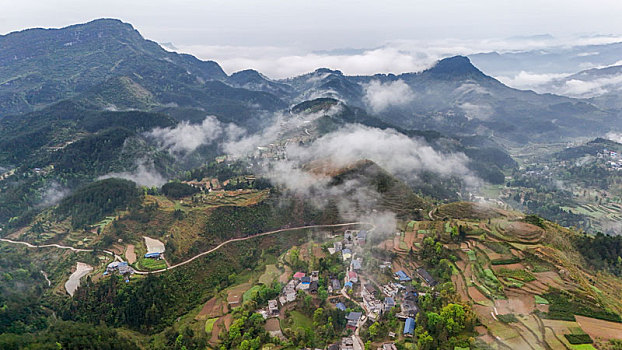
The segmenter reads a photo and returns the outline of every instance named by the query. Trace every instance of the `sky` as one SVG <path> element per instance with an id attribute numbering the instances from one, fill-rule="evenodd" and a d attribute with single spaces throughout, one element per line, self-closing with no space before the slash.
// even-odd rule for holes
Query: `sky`
<path id="1" fill-rule="evenodd" d="M 218 60 L 228 73 L 244 68 L 256 68 L 270 76 L 279 78 L 311 70 L 315 67 L 330 66 L 355 74 L 420 70 L 440 55 L 450 53 L 464 53 L 538 46 L 529 36 L 548 34 L 561 41 L 597 35 L 622 35 L 622 0 L 523 0 L 519 1 L 499 0 L 382 0 L 359 1 L 291 0 L 204 0 L 200 1 L 124 0 L 97 1 L 75 0 L 0 0 L 0 34 L 33 27 L 60 27 L 104 17 L 117 18 L 130 23 L 147 38 L 162 43 L 173 43 L 177 50 L 193 54 L 201 58 Z"/>

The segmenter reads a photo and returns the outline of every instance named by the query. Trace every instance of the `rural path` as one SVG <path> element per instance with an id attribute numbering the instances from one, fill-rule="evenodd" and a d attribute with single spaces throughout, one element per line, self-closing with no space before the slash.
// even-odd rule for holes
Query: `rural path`
<path id="1" fill-rule="evenodd" d="M 170 270 L 189 263 L 201 257 L 209 254 L 219 249 L 228 244 L 235 242 L 243 241 L 259 237 L 285 232 L 299 230 L 303 229 L 320 228 L 343 227 L 357 225 L 369 225 L 373 227 L 374 225 L 370 223 L 360 222 L 350 222 L 352 223 L 347 223 L 327 225 L 313 225 L 269 231 L 245 237 L 237 238 L 228 240 L 209 250 L 198 254 L 186 260 L 171 266 L 165 269 L 150 271 L 135 271 L 136 274 L 142 274 L 144 275 L 154 273 L 159 273 Z"/>
<path id="2" fill-rule="evenodd" d="M 430 219 L 430 220 L 434 221 L 433 212 L 437 209 L 435 208 L 434 208 L 429 211 L 428 215 Z"/>
<path id="3" fill-rule="evenodd" d="M 29 248 L 44 248 L 53 247 L 61 249 L 65 249 L 70 250 L 76 252 L 93 252 L 95 249 L 89 249 L 75 248 L 70 246 L 66 246 L 57 244 L 53 244 L 35 245 L 28 242 L 22 241 L 17 241 L 4 238 L 0 238 L 0 240 L 8 243 L 17 244 L 21 244 L 26 246 Z M 105 250 L 101 250 L 103 253 L 114 256 L 115 260 L 123 261 L 121 257 L 111 251 Z"/>
<path id="4" fill-rule="evenodd" d="M 164 272 L 187 264 L 201 257 L 216 251 L 226 245 L 234 242 L 243 241 L 259 237 L 271 235 L 279 233 L 304 229 L 321 228 L 329 228 L 350 226 L 357 225 L 368 225 L 374 227 L 374 225 L 370 223 L 360 222 L 350 222 L 352 223 L 347 223 L 327 225 L 312 225 L 290 228 L 275 230 L 261 233 L 245 237 L 237 238 L 228 240 L 209 250 L 198 254 L 186 260 L 163 269 L 151 271 L 143 271 L 135 270 L 136 274 L 144 275 Z M 0 238 L 0 241 L 2 241 L 14 244 L 21 244 L 31 248 L 38 248 L 55 247 L 61 249 L 67 249 L 76 252 L 93 252 L 93 249 L 84 249 L 56 244 L 35 245 L 28 242 L 9 240 L 11 239 Z M 105 250 L 101 251 L 105 253 L 114 256 L 115 260 L 123 261 L 121 257 L 111 251 Z"/>

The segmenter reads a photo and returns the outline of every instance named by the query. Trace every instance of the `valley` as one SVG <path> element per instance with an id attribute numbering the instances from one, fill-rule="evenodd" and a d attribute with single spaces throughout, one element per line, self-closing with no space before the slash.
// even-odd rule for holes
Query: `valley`
<path id="1" fill-rule="evenodd" d="M 418 350 L 441 349 L 619 350 L 622 345 L 622 179 L 621 110 L 598 99 L 547 94 L 512 88 L 475 67 L 467 56 L 447 56 L 421 71 L 397 74 L 349 75 L 329 67 L 284 79 L 272 79 L 251 68 L 227 75 L 218 63 L 167 50 L 119 19 L 100 19 L 59 29 L 32 29 L 0 35 L 0 349 L 243 349 Z"/>

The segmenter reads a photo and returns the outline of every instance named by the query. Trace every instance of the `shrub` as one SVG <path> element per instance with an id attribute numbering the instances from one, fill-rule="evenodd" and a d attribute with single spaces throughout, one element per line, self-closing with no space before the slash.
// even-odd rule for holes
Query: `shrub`
<path id="1" fill-rule="evenodd" d="M 574 345 L 581 344 L 590 344 L 594 342 L 588 334 L 566 334 L 563 336 L 565 336 L 569 343 Z"/>

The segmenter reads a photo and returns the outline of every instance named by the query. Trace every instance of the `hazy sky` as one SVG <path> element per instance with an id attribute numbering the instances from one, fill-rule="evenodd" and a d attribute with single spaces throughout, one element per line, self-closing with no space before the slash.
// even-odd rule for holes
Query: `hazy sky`
<path id="1" fill-rule="evenodd" d="M 499 39 L 548 33 L 558 38 L 569 38 L 577 35 L 622 34 L 622 1 L 616 0 L 424 0 L 397 1 L 393 0 L 352 1 L 296 0 L 225 0 L 221 1 L 205 0 L 198 1 L 182 0 L 171 1 L 151 0 L 96 1 L 84 0 L 0 0 L 0 33 L 5 34 L 12 31 L 33 27 L 59 27 L 103 17 L 118 18 L 134 25 L 145 37 L 158 42 L 172 42 L 176 47 L 204 58 L 213 58 L 221 61 L 226 70 L 235 70 L 249 64 L 267 70 L 269 74 L 279 76 L 306 69 L 310 60 L 279 62 L 269 66 L 277 58 L 302 56 L 308 58 L 312 51 L 346 48 L 371 49 L 397 43 L 396 65 L 413 66 L 418 57 L 405 58 L 399 56 L 400 46 L 447 46 L 465 45 L 476 49 L 506 45 Z M 310 56 L 320 64 L 324 55 Z M 359 61 L 371 61 L 375 57 L 362 57 Z M 263 57 L 267 62 L 259 62 Z"/>

